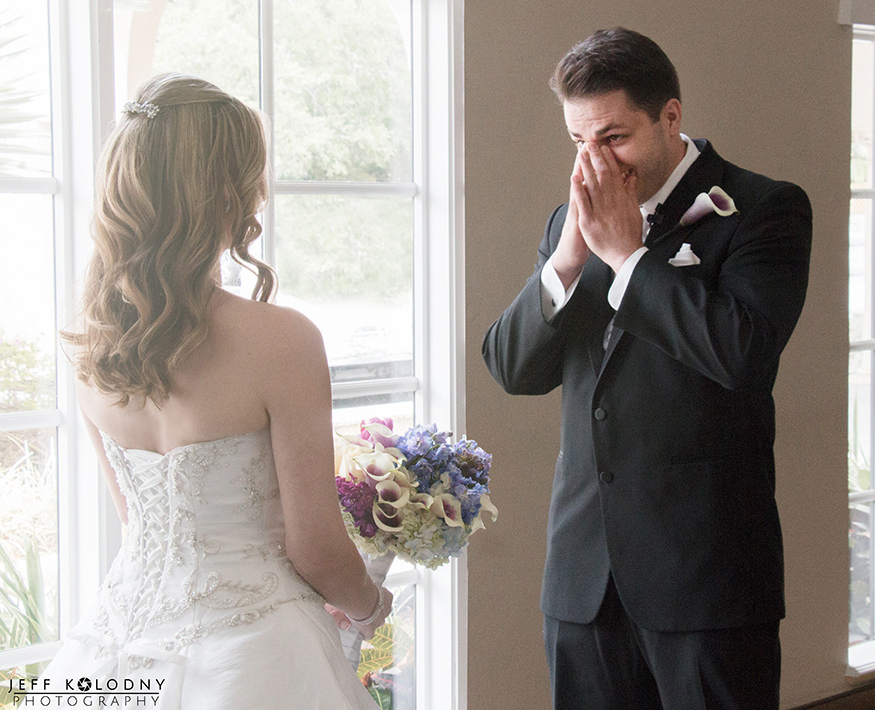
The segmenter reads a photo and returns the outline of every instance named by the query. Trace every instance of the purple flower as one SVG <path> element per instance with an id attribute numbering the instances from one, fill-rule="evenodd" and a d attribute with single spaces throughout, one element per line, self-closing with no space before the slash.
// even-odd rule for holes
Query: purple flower
<path id="1" fill-rule="evenodd" d="M 365 427 L 369 424 L 380 424 L 391 430 L 394 427 L 392 418 L 386 418 L 372 417 L 366 422 L 362 421 L 360 426 L 363 439 L 368 439 Z"/>
<path id="2" fill-rule="evenodd" d="M 364 481 L 355 481 L 338 477 L 335 480 L 340 501 L 342 508 L 352 516 L 355 525 L 363 537 L 373 537 L 378 530 L 373 516 L 373 505 L 376 494 L 376 489 Z"/>
<path id="3" fill-rule="evenodd" d="M 488 473 L 491 467 L 492 455 L 487 453 L 477 445 L 476 441 L 467 440 L 463 438 L 454 446 L 454 456 L 456 464 L 464 478 L 476 484 L 488 485 Z"/>
<path id="4" fill-rule="evenodd" d="M 396 447 L 401 451 L 410 462 L 413 458 L 425 456 L 434 444 L 432 435 L 436 429 L 436 425 L 432 425 L 432 430 L 419 426 L 408 429 L 405 433 L 401 435 L 396 443 Z"/>
<path id="5" fill-rule="evenodd" d="M 374 443 L 378 443 L 385 448 L 394 447 L 397 437 L 393 432 L 393 420 L 390 418 L 381 418 L 373 417 L 367 422 L 362 421 L 360 425 L 360 435 L 363 440 Z"/>
<path id="6" fill-rule="evenodd" d="M 448 432 L 438 431 L 436 425 L 432 424 L 428 427 L 420 426 L 412 427 L 399 437 L 395 445 L 404 455 L 407 460 L 406 465 L 409 471 L 415 475 L 420 484 L 420 490 L 427 490 L 432 487 L 448 464 L 452 455 L 452 445 L 447 444 L 447 439 L 452 435 Z"/>
<path id="7" fill-rule="evenodd" d="M 471 525 L 481 509 L 481 496 L 488 494 L 488 489 L 483 484 L 475 483 L 473 486 L 461 500 L 462 506 L 462 518 L 466 525 Z"/>

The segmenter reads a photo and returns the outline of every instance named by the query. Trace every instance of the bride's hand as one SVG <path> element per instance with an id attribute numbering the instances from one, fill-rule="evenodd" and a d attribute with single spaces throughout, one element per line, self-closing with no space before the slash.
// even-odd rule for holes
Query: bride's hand
<path id="1" fill-rule="evenodd" d="M 391 613 L 393 600 L 393 595 L 388 589 L 382 588 L 382 602 L 379 607 L 379 609 L 375 609 L 376 616 L 371 623 L 365 624 L 356 621 L 350 618 L 350 622 L 366 641 L 371 639 L 378 628 L 383 625 L 387 616 Z"/>
<path id="2" fill-rule="evenodd" d="M 323 606 L 334 619 L 340 629 L 345 631 L 353 627 L 366 640 L 372 638 L 376 630 L 383 625 L 392 608 L 393 594 L 383 586 L 381 600 L 378 607 L 372 615 L 373 619 L 367 624 L 356 621 L 339 609 L 327 603 Z"/>
<path id="3" fill-rule="evenodd" d="M 351 625 L 349 617 L 343 612 L 330 604 L 326 603 L 325 602 L 324 607 L 329 614 L 333 617 L 339 629 L 345 631 L 349 629 Z"/>

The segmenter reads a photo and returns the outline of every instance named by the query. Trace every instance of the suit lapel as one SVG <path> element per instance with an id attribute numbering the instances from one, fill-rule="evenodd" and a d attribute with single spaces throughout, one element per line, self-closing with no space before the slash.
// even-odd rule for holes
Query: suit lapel
<path id="1" fill-rule="evenodd" d="M 707 140 L 696 140 L 695 142 L 700 151 L 700 155 L 689 168 L 686 173 L 670 195 L 660 213 L 662 219 L 652 225 L 644 244 L 649 249 L 683 228 L 679 223 L 682 216 L 693 203 L 699 193 L 708 191 L 711 187 L 720 183 L 722 176 L 725 162 L 716 152 Z M 613 327 L 606 349 L 601 341 L 599 348 L 600 356 L 597 361 L 591 352 L 594 368 L 599 374 L 599 378 L 605 372 L 611 357 L 625 332 L 622 328 Z"/>
<path id="2" fill-rule="evenodd" d="M 693 203 L 699 193 L 708 191 L 711 187 L 720 183 L 725 163 L 707 141 L 697 139 L 696 144 L 701 154 L 693 163 L 668 198 L 660 213 L 661 220 L 652 226 L 645 241 L 645 246 L 652 247 L 680 228 L 679 220 Z"/>
<path id="3" fill-rule="evenodd" d="M 604 356 L 599 369 L 598 373 L 599 379 L 604 371 L 610 358 L 614 351 L 621 337 L 625 332 L 624 330 L 614 325 L 613 317 L 610 322 L 611 331 L 606 349 L 603 345 Z"/>
<path id="4" fill-rule="evenodd" d="M 586 265 L 584 273 L 572 298 L 581 303 L 593 304 L 597 310 L 589 314 L 587 318 L 577 319 L 581 326 L 580 332 L 585 344 L 594 373 L 598 374 L 602 367 L 605 356 L 604 339 L 604 332 L 614 313 L 607 300 L 607 294 L 613 279 L 613 273 L 609 266 L 592 254 Z M 594 324 L 592 328 L 583 328 L 582 324 L 588 320 Z"/>

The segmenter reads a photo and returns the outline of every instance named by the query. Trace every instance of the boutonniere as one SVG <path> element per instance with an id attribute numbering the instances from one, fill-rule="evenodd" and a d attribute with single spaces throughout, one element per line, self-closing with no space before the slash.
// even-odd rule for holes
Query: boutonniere
<path id="1" fill-rule="evenodd" d="M 683 215 L 680 220 L 680 225 L 687 226 L 692 224 L 711 212 L 715 212 L 719 215 L 725 217 L 739 212 L 732 198 L 718 186 L 713 186 L 708 193 L 700 193 L 696 198 L 693 204 Z"/>

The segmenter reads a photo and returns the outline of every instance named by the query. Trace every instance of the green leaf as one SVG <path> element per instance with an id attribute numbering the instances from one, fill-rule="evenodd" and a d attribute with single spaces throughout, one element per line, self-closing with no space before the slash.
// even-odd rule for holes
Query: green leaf
<path id="1" fill-rule="evenodd" d="M 357 674 L 360 679 L 364 677 L 365 674 L 378 672 L 391 667 L 394 663 L 394 655 L 391 650 L 371 649 L 362 649 Z"/>
<path id="2" fill-rule="evenodd" d="M 389 690 L 372 686 L 367 689 L 381 710 L 392 710 L 392 695 Z"/>
<path id="3" fill-rule="evenodd" d="M 377 629 L 373 637 L 369 642 L 373 648 L 391 652 L 394 646 L 395 626 L 391 623 L 387 623 Z"/>
<path id="4" fill-rule="evenodd" d="M 27 569 L 30 582 L 22 575 L 14 561 L 0 543 L 0 648 L 7 649 L 21 647 L 42 641 L 46 622 L 42 601 L 43 584 L 36 543 L 31 540 L 25 551 Z"/>

